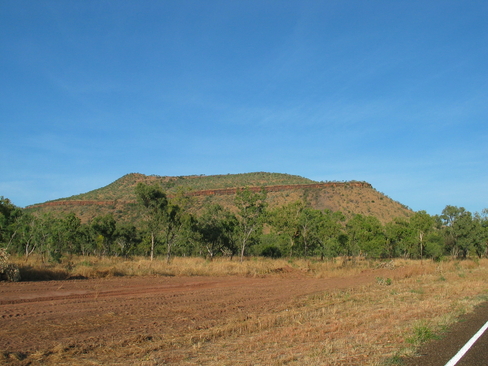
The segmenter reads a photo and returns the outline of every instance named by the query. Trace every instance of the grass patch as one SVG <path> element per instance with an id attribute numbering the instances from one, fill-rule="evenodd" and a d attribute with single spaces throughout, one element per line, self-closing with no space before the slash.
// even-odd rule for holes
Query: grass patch
<path id="1" fill-rule="evenodd" d="M 393 283 L 392 282 L 391 278 L 376 277 L 376 282 L 380 285 L 389 286 Z"/>
<path id="2" fill-rule="evenodd" d="M 417 325 L 413 328 L 413 335 L 406 339 L 407 343 L 413 344 L 417 347 L 426 342 L 430 340 L 439 339 L 440 337 L 428 324 L 422 323 Z"/>

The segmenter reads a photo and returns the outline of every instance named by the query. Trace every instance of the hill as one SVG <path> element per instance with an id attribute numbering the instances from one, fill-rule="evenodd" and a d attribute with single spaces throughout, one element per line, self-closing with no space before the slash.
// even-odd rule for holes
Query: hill
<path id="1" fill-rule="evenodd" d="M 268 203 L 270 207 L 275 207 L 299 200 L 304 200 L 316 209 L 328 209 L 334 211 L 341 211 L 350 217 L 354 214 L 359 214 L 376 216 L 383 223 L 390 221 L 396 217 L 407 217 L 412 213 L 410 209 L 375 190 L 369 183 L 353 181 L 347 182 L 317 182 L 303 177 L 285 174 L 260 172 L 242 174 L 186 176 L 172 177 L 167 176 L 145 175 L 137 173 L 128 174 L 106 186 L 89 192 L 30 206 L 25 209 L 34 212 L 74 212 L 85 221 L 102 214 L 113 213 L 117 220 L 134 221 L 138 218 L 135 191 L 136 185 L 141 182 L 147 184 L 160 184 L 170 197 L 180 191 L 192 197 L 192 208 L 197 213 L 206 203 L 217 203 L 232 209 L 234 196 L 236 189 L 247 187 L 254 190 L 265 189 L 268 193 Z"/>

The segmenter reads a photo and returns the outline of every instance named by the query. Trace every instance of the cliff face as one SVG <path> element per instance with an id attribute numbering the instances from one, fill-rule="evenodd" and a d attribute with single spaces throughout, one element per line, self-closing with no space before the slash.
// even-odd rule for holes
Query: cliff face
<path id="1" fill-rule="evenodd" d="M 267 200 L 270 207 L 276 207 L 302 199 L 315 209 L 337 211 L 341 211 L 348 217 L 358 214 L 375 216 L 383 223 L 390 221 L 397 217 L 408 217 L 412 212 L 406 207 L 375 190 L 368 182 L 345 182 L 309 183 L 311 180 L 305 180 L 305 184 L 291 184 L 265 185 L 265 173 L 259 173 L 259 185 L 251 186 L 247 185 L 248 189 L 255 192 L 264 190 L 268 193 Z M 123 177 L 107 186 L 90 192 L 86 194 L 30 206 L 25 209 L 35 212 L 45 212 L 62 213 L 73 212 L 84 221 L 89 220 L 96 216 L 111 213 L 119 220 L 130 221 L 137 220 L 138 212 L 133 188 L 140 182 L 161 184 L 165 188 L 170 198 L 179 186 L 175 183 L 181 182 L 183 187 L 189 182 L 198 183 L 199 177 L 167 177 L 145 176 L 141 174 L 132 174 Z M 190 190 L 184 193 L 192 198 L 192 208 L 196 213 L 207 203 L 218 203 L 230 209 L 234 208 L 234 195 L 238 189 L 242 189 L 245 185 L 236 185 L 236 187 L 195 190 Z M 236 180 L 234 176 L 225 176 L 223 180 L 219 177 L 205 177 L 218 181 L 217 186 L 225 186 Z M 284 180 L 283 176 L 274 179 Z M 247 184 L 250 178 L 246 175 Z M 95 197 L 101 199 L 87 199 Z M 292 175 L 293 180 L 297 179 Z"/>

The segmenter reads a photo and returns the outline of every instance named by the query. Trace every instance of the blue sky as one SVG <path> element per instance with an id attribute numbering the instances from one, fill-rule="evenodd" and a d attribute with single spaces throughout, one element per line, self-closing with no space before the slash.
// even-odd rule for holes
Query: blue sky
<path id="1" fill-rule="evenodd" d="M 21 206 L 86 192 L 106 185 L 130 172 L 161 175 L 223 174 L 262 171 L 295 174 L 316 180 L 364 180 L 394 199 L 414 209 L 439 214 L 446 205 L 462 206 L 473 212 L 488 208 L 488 1 L 390 1 L 339 0 L 319 1 L 254 0 L 192 1 L 46 1 L 2 0 L 0 6 L 0 195 Z"/>

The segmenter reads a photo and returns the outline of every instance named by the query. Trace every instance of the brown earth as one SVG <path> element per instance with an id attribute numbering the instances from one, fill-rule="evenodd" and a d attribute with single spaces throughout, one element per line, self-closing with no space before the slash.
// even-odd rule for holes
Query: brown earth
<path id="1" fill-rule="evenodd" d="M 244 324 L 248 320 L 291 309 L 301 297 L 318 292 L 330 292 L 362 286 L 372 283 L 379 277 L 393 274 L 389 269 L 367 270 L 357 276 L 345 278 L 316 279 L 289 267 L 276 270 L 274 275 L 261 278 L 251 277 L 119 277 L 100 279 L 14 283 L 0 283 L 0 353 L 0 363 L 21 365 L 80 364 L 142 364 L 152 356 L 153 364 L 189 364 L 205 364 L 198 360 L 198 346 L 212 337 L 219 337 L 217 330 L 234 323 Z M 394 270 L 401 277 L 401 268 Z M 193 356 L 194 362 L 188 362 Z"/>

